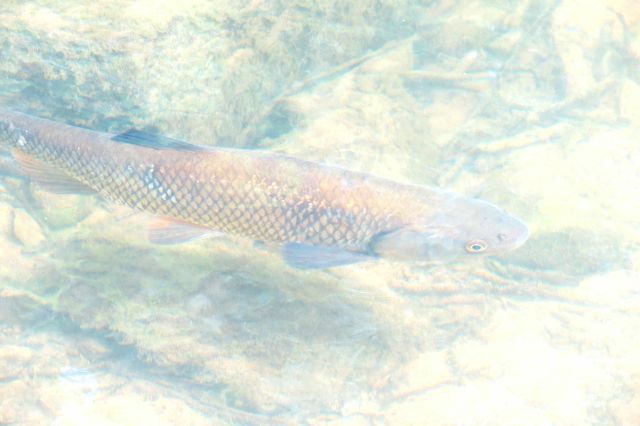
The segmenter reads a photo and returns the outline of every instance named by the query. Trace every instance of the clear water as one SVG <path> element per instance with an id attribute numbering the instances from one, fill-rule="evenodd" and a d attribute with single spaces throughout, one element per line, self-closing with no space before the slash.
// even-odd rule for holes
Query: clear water
<path id="1" fill-rule="evenodd" d="M 220 238 L 170 248 L 147 244 L 139 219 L 91 197 L 50 195 L 22 178 L 8 154 L 0 158 L 0 424 L 90 424 L 533 425 L 640 425 L 640 11 L 636 0 L 568 1 L 352 1 L 94 0 L 4 0 L 0 5 L 0 103 L 5 107 L 93 129 L 114 132 L 143 127 L 202 144 L 268 149 L 411 182 L 439 186 L 494 202 L 526 220 L 533 234 L 525 247 L 507 255 L 435 268 L 386 261 L 318 272 L 293 271 L 277 256 L 241 239 Z"/>

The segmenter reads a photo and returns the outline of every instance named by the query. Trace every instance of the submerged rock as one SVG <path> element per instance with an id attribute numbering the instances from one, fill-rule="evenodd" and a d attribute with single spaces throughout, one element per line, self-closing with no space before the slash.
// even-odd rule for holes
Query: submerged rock
<path id="1" fill-rule="evenodd" d="M 53 230 L 75 226 L 84 219 L 96 209 L 96 198 L 88 195 L 67 195 L 55 194 L 36 187 L 32 192 L 34 198 L 42 210 L 39 212 L 42 219 L 48 228 Z"/>
<path id="2" fill-rule="evenodd" d="M 17 241 L 18 241 L 27 248 L 32 249 L 42 244 L 46 238 L 42 229 L 38 223 L 24 210 L 16 209 L 14 211 L 13 224 L 13 234 Z"/>

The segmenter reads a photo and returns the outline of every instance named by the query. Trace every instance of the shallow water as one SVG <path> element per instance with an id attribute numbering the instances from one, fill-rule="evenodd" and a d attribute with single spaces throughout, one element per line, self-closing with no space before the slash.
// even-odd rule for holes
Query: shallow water
<path id="1" fill-rule="evenodd" d="M 222 1 L 216 0 L 130 1 L 9 0 L 0 5 L 0 104 L 4 107 L 102 131 L 119 132 L 136 126 L 202 144 L 268 149 L 414 183 L 439 186 L 491 201 L 527 221 L 532 235 L 524 247 L 506 255 L 436 267 L 383 261 L 309 273 L 288 268 L 279 256 L 240 238 L 217 238 L 164 248 L 148 243 L 139 218 L 92 197 L 48 194 L 19 174 L 10 156 L 0 158 L 0 424 L 225 424 L 634 425 L 640 423 L 640 219 L 640 10 L 634 0 L 489 2 L 461 1 Z"/>

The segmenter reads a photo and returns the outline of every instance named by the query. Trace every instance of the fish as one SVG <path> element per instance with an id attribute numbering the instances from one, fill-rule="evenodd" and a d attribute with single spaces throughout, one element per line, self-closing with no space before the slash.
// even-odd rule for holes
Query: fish
<path id="1" fill-rule="evenodd" d="M 185 242 L 214 232 L 243 236 L 268 245 L 278 247 L 288 266 L 301 269 L 323 269 L 378 259 L 409 262 L 443 262 L 471 257 L 508 252 L 522 246 L 530 232 L 524 222 L 491 203 L 435 187 L 394 181 L 367 173 L 306 160 L 270 151 L 198 145 L 176 139 L 135 130 L 114 134 L 87 129 L 10 110 L 0 110 L 0 146 L 12 153 L 29 176 L 49 190 L 62 193 L 94 193 L 109 201 L 156 215 L 163 222 L 150 233 L 151 241 L 168 244 Z"/>

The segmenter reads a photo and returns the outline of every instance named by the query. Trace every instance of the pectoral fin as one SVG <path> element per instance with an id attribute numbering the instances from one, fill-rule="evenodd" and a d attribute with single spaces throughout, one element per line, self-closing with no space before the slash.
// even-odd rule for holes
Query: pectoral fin
<path id="1" fill-rule="evenodd" d="M 24 173 L 41 186 L 48 191 L 60 194 L 95 194 L 96 191 L 64 172 L 41 161 L 36 159 L 29 155 L 19 151 L 14 153 L 14 155 Z"/>
<path id="2" fill-rule="evenodd" d="M 380 257 L 401 260 L 417 261 L 440 260 L 448 257 L 455 253 L 452 239 L 447 236 L 447 228 L 443 227 L 434 227 L 430 228 L 426 227 L 417 228 L 411 227 L 405 227 L 376 235 L 370 243 L 369 249 Z"/>
<path id="3" fill-rule="evenodd" d="M 382 233 L 375 236 L 370 243 L 370 249 L 383 258 L 404 259 L 408 259 L 414 257 L 414 253 L 419 250 L 424 236 L 409 228 L 401 228 L 399 229 Z"/>
<path id="4" fill-rule="evenodd" d="M 289 243 L 282 249 L 282 254 L 287 264 L 295 268 L 302 269 L 322 269 L 351 264 L 365 261 L 373 259 L 373 257 L 360 253 L 353 252 L 338 248 L 320 246 L 316 246 L 298 243 Z"/>

